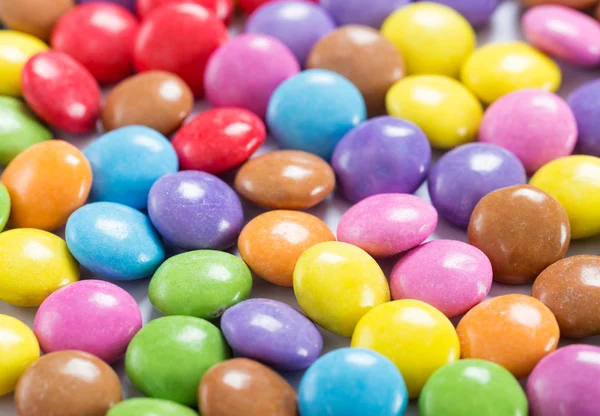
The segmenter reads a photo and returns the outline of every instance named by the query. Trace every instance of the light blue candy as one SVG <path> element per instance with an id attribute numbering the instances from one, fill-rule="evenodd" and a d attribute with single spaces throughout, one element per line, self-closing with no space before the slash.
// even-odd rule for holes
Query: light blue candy
<path id="1" fill-rule="evenodd" d="M 98 202 L 83 206 L 74 212 L 68 219 L 65 234 L 68 247 L 73 256 L 85 267 L 94 273 L 109 278 L 117 280 L 134 280 L 152 275 L 165 259 L 165 252 L 159 236 L 153 227 L 148 217 L 142 213 L 125 205 L 106 202 Z"/>
<path id="2" fill-rule="evenodd" d="M 329 160 L 337 143 L 341 140 L 346 133 L 366 119 L 366 110 L 363 98 L 358 89 L 344 77 L 338 74 L 327 70 L 314 69 L 304 71 L 282 83 L 274 92 L 269 103 L 267 113 L 267 122 L 271 133 L 282 148 L 301 150 L 313 153 Z"/>
<path id="3" fill-rule="evenodd" d="M 85 149 L 84 153 L 91 165 L 93 174 L 93 179 L 90 197 L 91 201 L 103 201 L 120 203 L 138 209 L 146 209 L 149 190 L 157 179 L 167 174 L 178 172 L 178 160 L 177 155 L 173 147 L 166 137 L 154 130 L 143 126 L 127 126 L 102 135 Z"/>
<path id="4" fill-rule="evenodd" d="M 388 416 L 399 416 L 405 413 L 408 402 L 408 396 L 406 386 L 402 376 L 395 365 L 387 358 L 380 354 L 371 350 L 356 348 L 343 348 L 331 352 L 323 356 L 313 363 L 306 372 L 301 381 L 298 394 L 300 415 L 305 416 L 363 416 L 367 415 Z"/>

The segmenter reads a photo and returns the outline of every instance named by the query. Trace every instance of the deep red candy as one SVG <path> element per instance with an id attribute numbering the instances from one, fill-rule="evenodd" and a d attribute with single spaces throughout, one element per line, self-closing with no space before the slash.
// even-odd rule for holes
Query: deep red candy
<path id="1" fill-rule="evenodd" d="M 239 4 L 241 9 L 248 15 L 252 13 L 258 8 L 264 4 L 269 2 L 278 1 L 276 0 L 239 0 L 238 2 Z M 305 0 L 305 1 L 317 3 L 319 1 L 317 0 Z"/>
<path id="2" fill-rule="evenodd" d="M 190 3 L 195 3 L 204 7 L 215 14 L 221 20 L 227 24 L 230 20 L 234 10 L 234 5 L 233 0 L 137 0 L 136 6 L 138 15 L 141 19 L 145 19 L 151 11 L 160 7 L 171 4 L 180 4 L 185 2 Z"/>

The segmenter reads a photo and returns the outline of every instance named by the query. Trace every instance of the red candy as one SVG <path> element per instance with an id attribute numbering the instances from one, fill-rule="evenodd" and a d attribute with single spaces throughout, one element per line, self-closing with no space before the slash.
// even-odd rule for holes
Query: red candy
<path id="1" fill-rule="evenodd" d="M 157 69 L 168 71 L 180 76 L 190 87 L 194 93 L 198 97 L 203 95 L 203 80 L 205 68 L 210 55 L 220 46 L 228 40 L 227 28 L 219 19 L 205 8 L 195 4 L 186 3 L 165 6 L 158 9 L 149 16 L 142 24 L 134 47 L 134 61 L 136 69 L 140 72 Z"/>
<path id="2" fill-rule="evenodd" d="M 133 48 L 139 25 L 134 15 L 126 9 L 113 3 L 102 2 L 85 4 L 74 8 L 61 17 L 53 31 L 51 39 L 51 45 L 54 50 L 68 54 L 79 62 L 102 84 L 110 84 L 120 81 L 131 74 L 133 67 Z"/>
<path id="3" fill-rule="evenodd" d="M 95 79 L 83 66 L 68 55 L 58 52 L 43 52 L 32 57 L 25 65 L 22 72 L 22 86 L 24 98 L 38 116 L 53 126 L 71 133 L 84 133 L 93 129 L 100 111 L 101 91 Z"/>
<path id="4" fill-rule="evenodd" d="M 266 131 L 264 124 L 255 114 L 246 110 L 237 108 L 220 108 L 207 111 L 198 115 L 189 123 L 180 129 L 171 141 L 179 157 L 180 169 L 185 170 L 199 170 L 215 174 L 219 174 L 237 167 L 249 158 L 265 141 Z"/>
<path id="5" fill-rule="evenodd" d="M 137 13 L 141 19 L 145 19 L 151 11 L 159 7 L 171 4 L 194 3 L 204 7 L 215 14 L 218 18 L 226 23 L 228 23 L 233 13 L 234 9 L 233 0 L 137 0 Z"/>
<path id="6" fill-rule="evenodd" d="M 239 0 L 238 2 L 240 6 L 241 9 L 248 15 L 252 13 L 258 8 L 264 4 L 275 1 L 277 0 Z M 318 0 L 307 0 L 305 1 L 314 2 L 318 2 Z"/>

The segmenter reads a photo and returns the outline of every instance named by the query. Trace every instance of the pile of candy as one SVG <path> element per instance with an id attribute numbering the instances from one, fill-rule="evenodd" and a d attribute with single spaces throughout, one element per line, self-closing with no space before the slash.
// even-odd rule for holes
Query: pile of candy
<path id="1" fill-rule="evenodd" d="M 580 343 L 557 349 L 561 336 L 575 340 L 600 334 L 600 255 L 566 256 L 571 241 L 600 235 L 600 79 L 579 86 L 565 101 L 555 93 L 561 84 L 561 64 L 600 70 L 598 0 L 523 0 L 522 28 L 528 42 L 478 44 L 474 27 L 486 26 L 501 0 L 282 0 L 238 0 L 246 18 L 243 35 L 232 37 L 227 26 L 234 12 L 233 0 L 79 0 L 0 0 L 0 88 L 0 301 L 19 307 L 37 307 L 33 329 L 10 315 L 0 315 L 0 395 L 13 394 L 19 416 L 196 416 L 303 416 L 404 415 L 410 399 L 418 399 L 419 414 L 426 416 L 585 416 L 600 415 L 600 347 Z M 342 215 L 335 235 L 321 219 L 305 212 L 331 196 L 337 184 L 339 194 L 355 204 Z M 164 316 L 143 324 L 141 309 L 123 282 L 150 277 L 147 300 Z M 253 278 L 294 293 L 301 311 L 273 299 L 251 298 Z M 439 218 L 467 233 L 467 241 L 431 240 Z M 511 294 L 488 298 L 493 281 L 508 285 L 532 284 L 531 295 Z M 147 397 L 124 399 L 121 381 L 112 367 L 123 359 L 128 381 Z M 103 132 L 82 150 L 58 138 L 97 132 Z M 326 331 L 351 339 L 351 347 L 328 352 Z M 297 393 L 278 372 L 304 371 Z M 265 142 L 268 132 L 280 149 L 251 158 Z M 195 101 L 205 98 L 213 108 L 192 116 Z M 427 181 L 431 202 L 411 195 Z M 377 260 L 388 258 L 395 263 L 387 277 Z M 226 252 L 237 245 L 240 257 Z M 450 150 L 438 158 L 433 150 Z"/>

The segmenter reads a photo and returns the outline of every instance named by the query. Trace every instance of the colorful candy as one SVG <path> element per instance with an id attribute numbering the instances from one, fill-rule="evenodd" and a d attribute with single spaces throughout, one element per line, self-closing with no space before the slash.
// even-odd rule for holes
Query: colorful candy
<path id="1" fill-rule="evenodd" d="M 388 16 L 397 9 L 409 3 L 411 0 L 371 0 L 366 8 L 363 0 L 319 0 L 320 5 L 330 14 L 339 26 L 354 24 L 358 24 L 370 26 L 378 29 Z"/>
<path id="2" fill-rule="evenodd" d="M 130 398 L 132 399 L 125 400 L 112 407 L 106 414 L 106 416 L 198 416 L 197 413 L 188 407 L 167 400 L 148 398 Z"/>
<path id="3" fill-rule="evenodd" d="M 0 95 L 5 95 L 17 97 L 22 95 L 21 76 L 22 70 L 26 63 L 31 57 L 48 49 L 47 45 L 38 39 L 25 33 L 15 31 L 1 30 L 0 33 Z"/>
<path id="4" fill-rule="evenodd" d="M 2 23 L 7 27 L 16 31 L 29 34 L 43 40 L 48 40 L 56 23 L 60 17 L 74 7 L 74 0 L 55 0 L 51 1 L 43 0 L 20 0 L 16 2 L 10 1 L 0 2 L 0 14 L 2 17 Z"/>
<path id="5" fill-rule="evenodd" d="M 7 315 L 0 314 L 0 368 L 2 368 L 0 375 L 0 397 L 13 391 L 20 377 L 30 364 L 39 358 L 40 354 L 40 350 L 37 339 L 29 327 L 17 319 Z"/>
<path id="6" fill-rule="evenodd" d="M 98 1 L 103 2 L 113 3 L 121 6 L 124 7 L 133 12 L 135 9 L 136 0 L 76 0 L 78 4 L 79 3 L 82 4 L 98 2 Z"/>
<path id="7" fill-rule="evenodd" d="M 577 122 L 578 134 L 576 149 L 582 153 L 594 156 L 600 157 L 600 80 L 595 80 L 584 84 L 573 91 L 567 98 L 567 102 L 573 112 Z"/>
<path id="8" fill-rule="evenodd" d="M 585 9 L 593 6 L 596 2 L 596 0 L 519 0 L 524 6 L 529 7 L 546 4 L 560 4 L 568 7 L 580 9 Z"/>
<path id="9" fill-rule="evenodd" d="M 166 5 L 185 2 L 188 3 L 194 3 L 204 7 L 215 14 L 222 21 L 227 24 L 232 16 L 234 11 L 234 0 L 154 0 L 136 0 L 136 7 L 138 15 L 143 21 L 153 11 L 158 8 L 163 7 Z"/>
<path id="10" fill-rule="evenodd" d="M 481 27 L 488 24 L 495 10 L 500 4 L 501 0 L 428 0 L 433 2 L 443 4 L 452 8 L 461 14 L 472 25 L 476 27 Z"/>
<path id="11" fill-rule="evenodd" d="M 9 218 L 10 213 L 11 203 L 10 196 L 5 186 L 0 181 L 0 232 L 3 230 Z"/>

